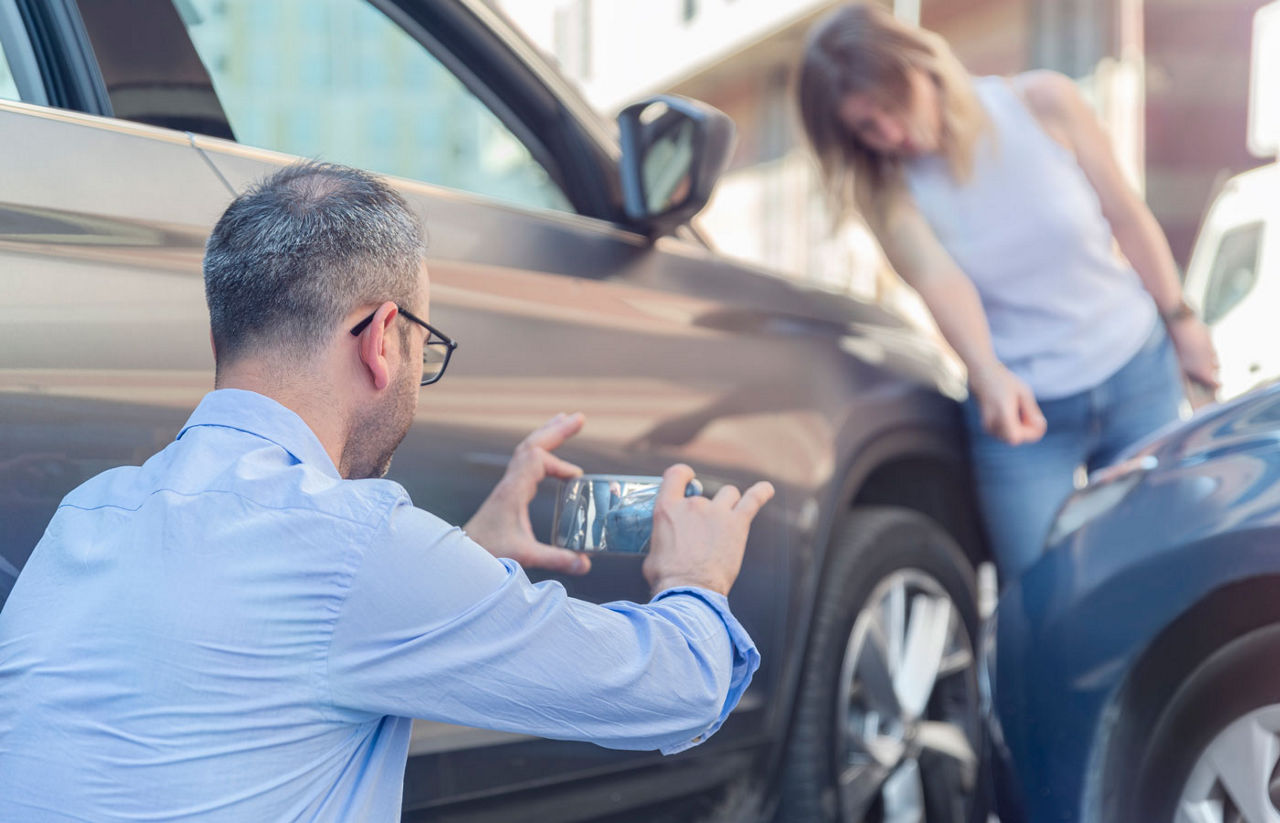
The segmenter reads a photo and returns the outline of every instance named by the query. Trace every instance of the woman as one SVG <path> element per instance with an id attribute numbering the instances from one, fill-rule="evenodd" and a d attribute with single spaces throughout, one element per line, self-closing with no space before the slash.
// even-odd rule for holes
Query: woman
<path id="1" fill-rule="evenodd" d="M 877 5 L 852 4 L 835 11 L 811 32 L 800 68 L 798 94 L 802 122 L 840 216 L 856 207 L 878 238 L 895 270 L 920 294 L 944 336 L 967 366 L 971 393 L 964 412 L 981 506 L 1001 575 L 1010 580 L 1038 557 L 1057 509 L 1072 489 L 1077 467 L 1095 468 L 1112 461 L 1124 447 L 1177 416 L 1183 398 L 1181 376 L 1215 391 L 1218 365 L 1206 329 L 1185 302 L 1169 246 L 1151 212 L 1124 180 L 1101 127 L 1068 77 L 1039 70 L 1010 78 L 970 78 L 940 36 L 901 22 Z"/>

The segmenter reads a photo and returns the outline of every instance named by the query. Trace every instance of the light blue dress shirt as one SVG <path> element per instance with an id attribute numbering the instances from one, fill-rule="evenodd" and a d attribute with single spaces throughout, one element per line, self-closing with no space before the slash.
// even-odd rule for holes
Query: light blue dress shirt
<path id="1" fill-rule="evenodd" d="M 314 434 L 296 414 L 261 394 L 221 389 L 206 396 L 175 441 L 140 467 L 115 468 L 85 483 L 65 497 L 0 614 L 0 820 L 397 820 L 412 717 L 637 749 L 684 750 L 714 732 L 739 700 L 759 662 L 757 650 L 720 595 L 701 589 L 672 589 L 645 605 L 622 602 L 597 605 L 569 598 L 558 582 L 531 583 L 516 563 L 493 558 L 458 529 L 413 506 L 405 490 L 391 480 L 343 480 Z"/>

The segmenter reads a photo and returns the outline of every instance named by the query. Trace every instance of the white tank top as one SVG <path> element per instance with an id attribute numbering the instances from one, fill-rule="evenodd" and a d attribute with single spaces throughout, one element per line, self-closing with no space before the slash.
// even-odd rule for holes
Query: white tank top
<path id="1" fill-rule="evenodd" d="M 1042 399 L 1059 398 L 1093 388 L 1115 373 L 1143 346 L 1158 319 L 1154 303 L 1131 267 L 1113 251 L 1113 236 L 1095 191 L 1070 152 L 1049 137 L 1006 79 L 998 77 L 974 78 L 977 94 L 994 127 L 996 139 L 984 136 L 976 148 L 973 178 L 963 184 L 956 184 L 943 157 L 934 154 L 904 163 L 906 183 L 916 205 L 943 246 L 976 287 L 987 316 L 997 357 Z"/>

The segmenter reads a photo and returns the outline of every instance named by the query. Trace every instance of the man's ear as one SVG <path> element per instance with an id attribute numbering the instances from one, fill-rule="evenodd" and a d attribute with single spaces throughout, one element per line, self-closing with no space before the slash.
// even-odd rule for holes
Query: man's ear
<path id="1" fill-rule="evenodd" d="M 361 361 L 370 374 L 375 389 L 380 390 L 385 389 L 391 381 L 391 365 L 387 358 L 388 346 L 394 343 L 391 325 L 398 313 L 398 309 L 395 303 L 388 301 L 378 307 L 371 322 L 360 335 L 359 354 Z"/>

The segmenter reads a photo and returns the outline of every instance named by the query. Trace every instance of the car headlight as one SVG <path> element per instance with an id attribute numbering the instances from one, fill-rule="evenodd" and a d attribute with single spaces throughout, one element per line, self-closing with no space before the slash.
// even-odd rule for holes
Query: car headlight
<path id="1" fill-rule="evenodd" d="M 1099 470 L 1090 476 L 1088 484 L 1070 496 L 1060 510 L 1050 530 L 1048 545 L 1054 545 L 1066 538 L 1085 525 L 1114 508 L 1139 484 L 1144 476 L 1158 465 L 1157 459 L 1150 454 L 1136 456 L 1116 463 Z"/>

